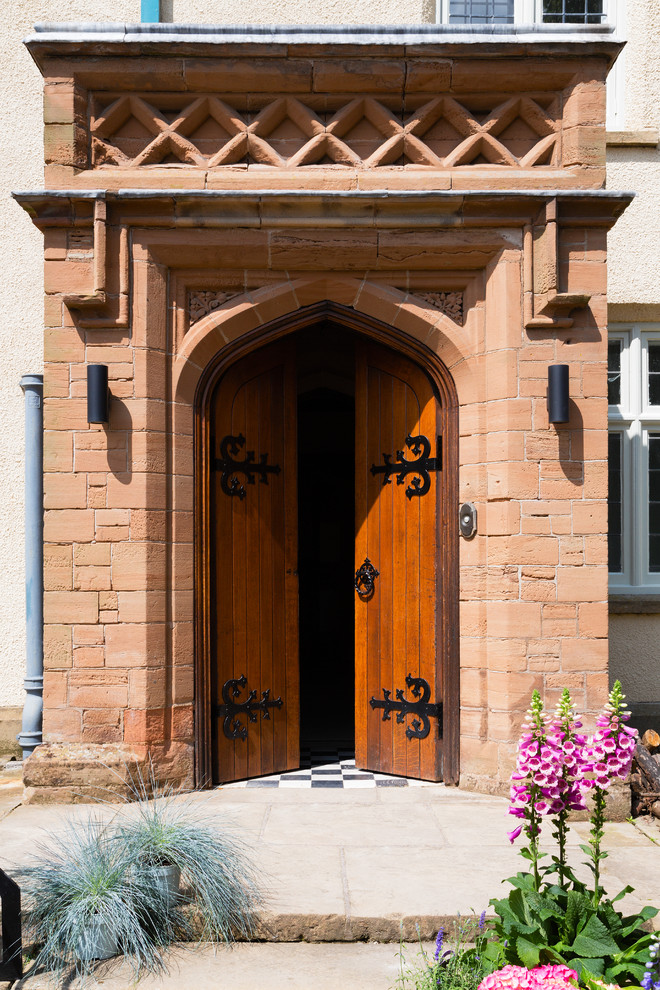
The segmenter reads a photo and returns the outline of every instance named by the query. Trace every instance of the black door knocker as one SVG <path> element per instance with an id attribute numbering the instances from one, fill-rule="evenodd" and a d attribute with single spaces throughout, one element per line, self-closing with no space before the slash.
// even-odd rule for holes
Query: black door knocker
<path id="1" fill-rule="evenodd" d="M 359 597 L 363 600 L 368 600 L 373 595 L 375 578 L 379 576 L 379 572 L 370 561 L 367 556 L 364 562 L 357 570 L 355 576 L 355 589 Z"/>

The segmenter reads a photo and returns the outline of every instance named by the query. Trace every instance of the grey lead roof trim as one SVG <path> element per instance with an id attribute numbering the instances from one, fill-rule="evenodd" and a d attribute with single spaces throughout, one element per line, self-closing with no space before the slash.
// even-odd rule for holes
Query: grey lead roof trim
<path id="1" fill-rule="evenodd" d="M 545 24 L 521 25 L 447 25 L 428 24 L 408 25 L 298 25 L 248 24 L 225 25 L 170 23 L 143 24 L 139 23 L 73 23 L 41 22 L 34 25 L 34 33 L 25 39 L 26 44 L 47 42 L 60 43 L 102 42 L 109 43 L 161 43 L 166 42 L 212 44 L 242 43 L 299 44 L 391 45 L 446 44 L 530 43 L 585 44 L 614 41 L 614 27 L 610 25 L 567 25 Z"/>
<path id="2" fill-rule="evenodd" d="M 15 190 L 10 194 L 17 199 L 42 198 L 101 199 L 200 198 L 256 199 L 261 198 L 310 198 L 393 199 L 442 200 L 479 198 L 527 198 L 560 199 L 583 198 L 609 199 L 634 198 L 637 193 L 630 191 L 617 191 L 601 189 L 530 189 L 411 190 L 303 190 L 297 189 L 225 190 L 165 188 L 159 189 L 133 189 L 127 188 L 118 190 L 70 189 Z"/>

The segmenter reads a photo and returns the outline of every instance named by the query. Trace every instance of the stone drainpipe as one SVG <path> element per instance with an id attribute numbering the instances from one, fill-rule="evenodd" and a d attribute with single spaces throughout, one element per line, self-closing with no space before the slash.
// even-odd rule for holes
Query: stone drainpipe
<path id="1" fill-rule="evenodd" d="M 26 592 L 26 673 L 24 684 L 26 695 L 24 704 L 21 733 L 17 736 L 25 760 L 42 741 L 43 681 L 43 401 L 43 374 L 26 374 L 19 382 L 25 396 L 25 570 Z"/>

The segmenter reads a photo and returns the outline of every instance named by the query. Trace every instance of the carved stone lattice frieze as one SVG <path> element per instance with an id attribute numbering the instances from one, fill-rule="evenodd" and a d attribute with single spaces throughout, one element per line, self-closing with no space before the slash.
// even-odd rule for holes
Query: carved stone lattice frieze
<path id="1" fill-rule="evenodd" d="M 97 110 L 89 120 L 92 139 L 92 167 L 107 166 L 131 167 L 176 164 L 208 168 L 239 163 L 291 168 L 328 163 L 359 168 L 404 165 L 443 168 L 480 164 L 525 168 L 536 166 L 558 166 L 558 134 L 561 126 L 551 100 L 532 96 L 493 97 L 491 108 L 471 108 L 448 96 L 436 96 L 408 115 L 399 115 L 371 96 L 350 99 L 333 112 L 318 112 L 293 97 L 277 97 L 258 111 L 239 111 L 216 95 L 165 95 L 162 108 L 158 96 L 119 95 L 109 104 L 106 94 L 96 96 Z"/>
<path id="2" fill-rule="evenodd" d="M 235 292 L 225 292 L 217 290 L 191 290 L 189 293 L 189 316 L 191 325 L 195 323 L 211 312 L 218 309 L 226 302 L 238 294 Z"/>
<path id="3" fill-rule="evenodd" d="M 464 320 L 463 297 L 463 293 L 459 291 L 438 291 L 436 292 L 424 292 L 416 293 L 419 297 L 439 310 L 459 325 L 463 325 Z"/>

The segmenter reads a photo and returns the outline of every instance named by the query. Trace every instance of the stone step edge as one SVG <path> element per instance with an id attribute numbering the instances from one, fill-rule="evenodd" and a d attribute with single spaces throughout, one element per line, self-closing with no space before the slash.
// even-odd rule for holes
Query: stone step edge
<path id="1" fill-rule="evenodd" d="M 450 935 L 460 918 L 458 914 L 417 915 L 359 916 L 354 917 L 341 914 L 302 913 L 298 914 L 263 912 L 251 941 L 272 942 L 385 942 L 390 943 L 426 941 L 434 941 L 440 926 Z"/>

